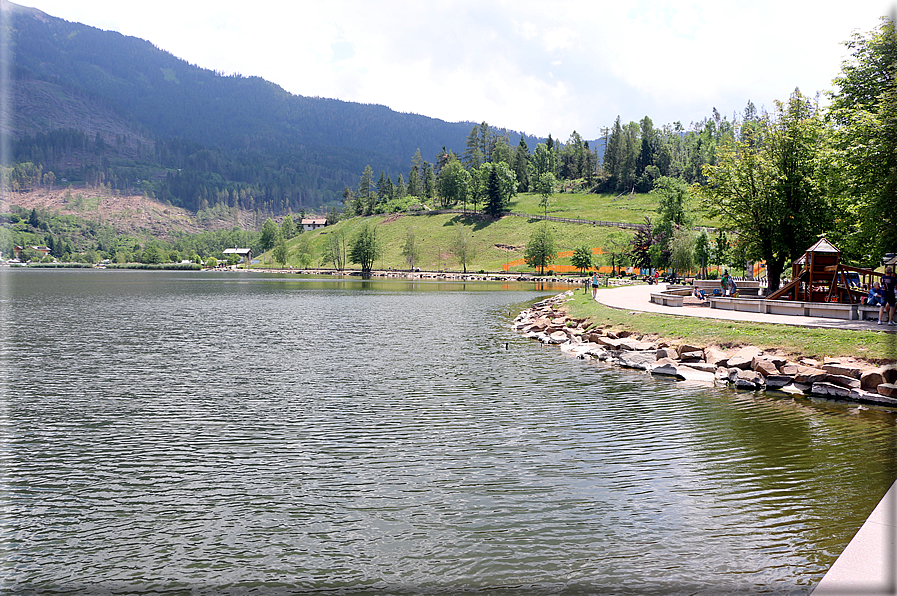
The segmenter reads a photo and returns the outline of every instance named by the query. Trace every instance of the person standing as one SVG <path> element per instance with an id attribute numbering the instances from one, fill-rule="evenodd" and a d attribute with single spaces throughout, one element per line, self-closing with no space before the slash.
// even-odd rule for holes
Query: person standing
<path id="1" fill-rule="evenodd" d="M 597 291 L 599 286 L 599 282 L 598 278 L 597 271 L 594 271 L 591 280 L 592 295 L 593 299 L 597 299 Z"/>
<path id="2" fill-rule="evenodd" d="M 892 326 L 897 325 L 894 320 L 895 310 L 897 310 L 897 295 L 894 294 L 897 289 L 897 277 L 894 276 L 892 266 L 887 266 L 884 274 L 881 279 L 881 284 L 883 303 L 880 307 L 878 323 L 879 325 L 883 324 L 883 314 L 888 318 L 888 325 Z"/>
<path id="3" fill-rule="evenodd" d="M 724 296 L 728 295 L 729 285 L 729 274 L 728 270 L 725 270 L 721 279 L 721 295 Z"/>

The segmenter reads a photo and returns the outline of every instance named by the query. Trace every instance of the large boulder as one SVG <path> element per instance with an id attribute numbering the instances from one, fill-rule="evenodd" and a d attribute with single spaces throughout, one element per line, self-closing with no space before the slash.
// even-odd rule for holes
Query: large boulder
<path id="1" fill-rule="evenodd" d="M 731 371 L 736 370 L 737 372 L 735 375 L 733 382 L 736 388 L 749 389 L 756 389 L 761 388 L 764 384 L 764 378 L 760 373 L 751 370 L 737 369 L 730 368 L 730 380 L 731 378 Z"/>
<path id="2" fill-rule="evenodd" d="M 675 349 L 666 347 L 668 348 L 658 348 L 656 352 L 656 357 L 658 361 L 664 359 L 669 359 L 674 360 L 678 358 L 678 353 Z"/>
<path id="3" fill-rule="evenodd" d="M 834 384 L 851 389 L 860 389 L 861 383 L 859 379 L 849 376 L 834 374 L 827 374 L 825 378 L 825 382 Z"/>
<path id="4" fill-rule="evenodd" d="M 797 373 L 801 365 L 791 362 L 787 362 L 779 367 L 781 374 L 793 376 Z"/>
<path id="5" fill-rule="evenodd" d="M 884 396 L 889 397 L 897 397 L 897 384 L 888 383 L 884 383 L 877 386 L 877 393 Z"/>
<path id="6" fill-rule="evenodd" d="M 715 374 L 704 370 L 700 370 L 689 365 L 688 364 L 677 366 L 678 372 L 677 378 L 683 381 L 691 383 L 709 384 L 711 385 L 715 384 Z"/>
<path id="7" fill-rule="evenodd" d="M 715 373 L 718 367 L 712 364 L 704 362 L 685 362 L 683 364 L 690 368 L 704 372 Z"/>
<path id="8" fill-rule="evenodd" d="M 728 359 L 728 368 L 737 368 L 746 370 L 750 369 L 754 358 L 755 357 L 763 354 L 762 350 L 753 346 L 746 346 L 737 351 L 737 352 Z"/>
<path id="9" fill-rule="evenodd" d="M 678 366 L 673 362 L 666 362 L 662 363 L 657 363 L 650 371 L 652 375 L 667 376 L 671 376 L 675 377 L 678 376 Z"/>
<path id="10" fill-rule="evenodd" d="M 870 391 L 874 392 L 879 385 L 885 382 L 883 371 L 881 368 L 865 370 L 861 375 L 860 378 L 861 389 L 865 391 Z"/>
<path id="11" fill-rule="evenodd" d="M 810 387 L 800 384 L 791 383 L 778 389 L 786 394 L 793 395 L 802 395 L 806 394 Z"/>
<path id="12" fill-rule="evenodd" d="M 652 367 L 650 372 L 654 375 L 667 376 L 671 376 L 683 381 L 692 383 L 709 384 L 715 384 L 716 376 L 712 373 L 695 369 L 687 365 L 667 363 Z"/>
<path id="13" fill-rule="evenodd" d="M 860 379 L 863 371 L 862 367 L 846 363 L 826 363 L 828 364 L 823 364 L 822 369 L 834 375 L 851 377 L 855 379 Z"/>
<path id="14" fill-rule="evenodd" d="M 728 366 L 729 354 L 712 346 L 704 349 L 705 361 L 716 366 Z"/>
<path id="15" fill-rule="evenodd" d="M 641 370 L 651 370 L 654 366 L 656 362 L 656 356 L 654 351 L 622 351 L 617 354 L 617 359 L 620 366 Z"/>
<path id="16" fill-rule="evenodd" d="M 656 352 L 657 348 L 656 344 L 648 342 L 644 342 L 628 337 L 626 338 L 622 338 L 618 340 L 618 346 L 622 349 L 634 351 L 646 351 L 650 350 Z"/>
<path id="17" fill-rule="evenodd" d="M 567 342 L 569 338 L 566 332 L 562 331 L 554 331 L 549 335 L 549 339 L 547 343 L 555 344 L 559 344 Z"/>
<path id="18" fill-rule="evenodd" d="M 814 383 L 823 382 L 826 378 L 828 374 L 826 371 L 818 368 L 806 366 L 799 366 L 797 371 L 794 375 L 795 382 L 812 385 Z"/>
<path id="19" fill-rule="evenodd" d="M 851 389 L 831 383 L 825 382 L 816 382 L 812 384 L 810 392 L 814 395 L 843 399 L 849 396 Z"/>
<path id="20" fill-rule="evenodd" d="M 775 374 L 777 375 L 772 375 L 766 376 L 765 381 L 766 387 L 769 389 L 781 389 L 793 383 L 793 377 L 786 375 Z"/>
<path id="21" fill-rule="evenodd" d="M 757 356 L 752 359 L 751 369 L 764 375 L 765 376 L 778 375 L 780 371 L 774 360 L 763 356 Z"/>
<path id="22" fill-rule="evenodd" d="M 685 353 L 697 352 L 701 352 L 703 358 L 703 348 L 688 344 L 681 344 L 677 349 L 679 357 L 682 358 Z"/>

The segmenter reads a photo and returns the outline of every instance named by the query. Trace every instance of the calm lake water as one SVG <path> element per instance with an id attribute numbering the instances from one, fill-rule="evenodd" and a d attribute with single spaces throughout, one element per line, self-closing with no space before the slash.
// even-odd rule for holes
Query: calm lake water
<path id="1" fill-rule="evenodd" d="M 0 273 L 0 380 L 2 387 L 0 462 L 0 587 L 10 593 L 280 594 L 285 593 L 379 594 L 446 593 L 486 590 L 496 594 L 630 594 L 809 594 L 897 476 L 895 413 L 828 402 L 687 386 L 564 356 L 510 331 L 510 320 L 533 300 L 562 291 L 525 285 L 312 279 L 258 274 L 8 270 Z"/>

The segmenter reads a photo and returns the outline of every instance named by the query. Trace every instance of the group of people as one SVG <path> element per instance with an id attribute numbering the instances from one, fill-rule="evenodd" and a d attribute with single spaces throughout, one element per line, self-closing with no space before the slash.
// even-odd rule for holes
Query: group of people
<path id="1" fill-rule="evenodd" d="M 866 301 L 866 305 L 879 306 L 878 324 L 881 325 L 885 323 L 892 326 L 897 325 L 895 321 L 895 311 L 897 311 L 897 277 L 894 276 L 893 267 L 887 266 L 880 282 L 875 282 L 869 290 Z"/>
<path id="2" fill-rule="evenodd" d="M 726 269 L 720 281 L 720 294 L 723 296 L 735 296 L 737 291 L 737 286 L 733 278 Z"/>

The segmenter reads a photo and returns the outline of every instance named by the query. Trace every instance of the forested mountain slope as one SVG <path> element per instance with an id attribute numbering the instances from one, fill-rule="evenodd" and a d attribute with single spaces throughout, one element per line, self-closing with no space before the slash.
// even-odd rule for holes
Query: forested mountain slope
<path id="1" fill-rule="evenodd" d="M 8 27 L 13 51 L 12 85 L 16 111 L 11 130 L 16 160 L 39 163 L 60 177 L 132 190 L 143 185 L 161 199 L 195 210 L 220 201 L 277 212 L 315 206 L 339 199 L 344 186 L 354 186 L 365 165 L 394 176 L 409 169 L 411 158 L 419 147 L 424 160 L 434 160 L 443 146 L 460 153 L 472 124 L 447 122 L 414 114 L 401 114 L 383 106 L 293 95 L 260 77 L 226 76 L 187 63 L 147 41 L 52 17 L 37 10 L 3 2 L 4 27 Z"/>

